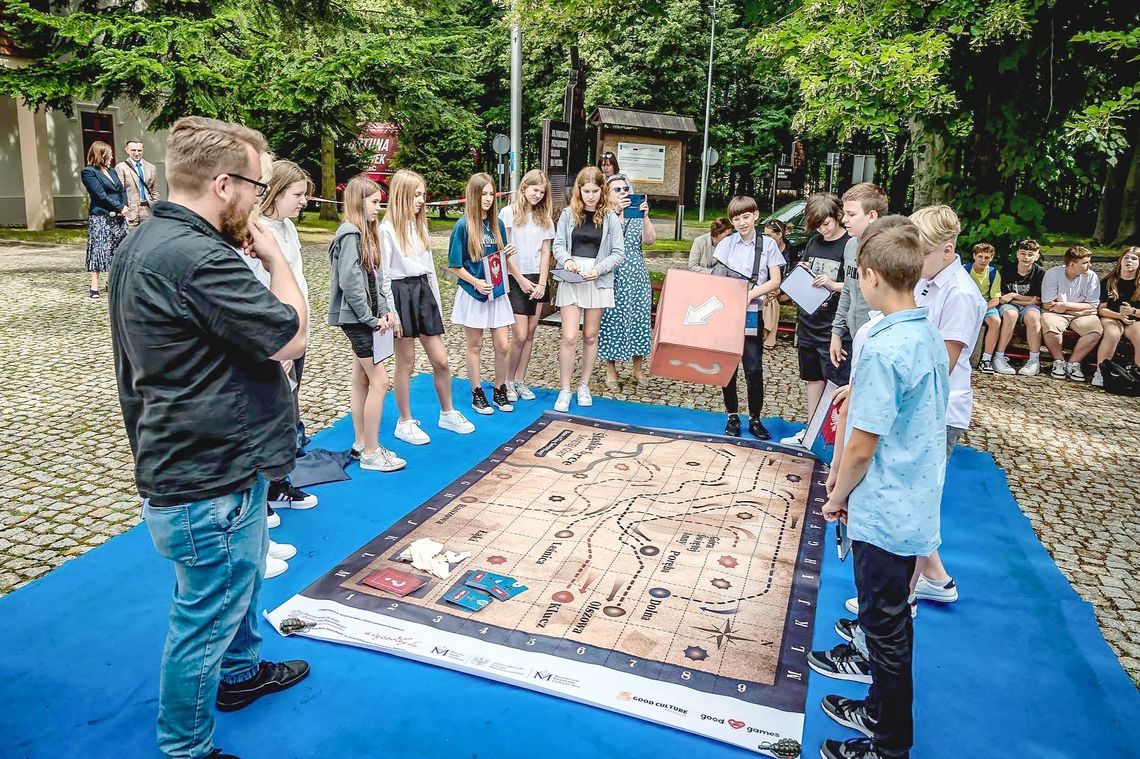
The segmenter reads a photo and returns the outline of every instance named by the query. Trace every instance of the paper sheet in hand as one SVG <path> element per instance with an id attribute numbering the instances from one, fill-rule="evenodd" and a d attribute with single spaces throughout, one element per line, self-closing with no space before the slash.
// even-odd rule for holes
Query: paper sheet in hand
<path id="1" fill-rule="evenodd" d="M 781 290 L 809 315 L 813 313 L 832 296 L 832 292 L 826 288 L 813 286 L 815 275 L 800 266 L 793 266 L 781 285 Z"/>
<path id="2" fill-rule="evenodd" d="M 556 280 L 569 283 L 575 283 L 585 281 L 584 277 L 579 273 L 575 272 L 571 272 L 563 268 L 556 268 L 551 273 Z"/>
<path id="3" fill-rule="evenodd" d="M 373 360 L 374 364 L 378 364 L 382 361 L 390 357 L 394 354 L 394 333 L 392 329 L 387 329 L 383 331 L 374 331 L 373 336 Z"/>

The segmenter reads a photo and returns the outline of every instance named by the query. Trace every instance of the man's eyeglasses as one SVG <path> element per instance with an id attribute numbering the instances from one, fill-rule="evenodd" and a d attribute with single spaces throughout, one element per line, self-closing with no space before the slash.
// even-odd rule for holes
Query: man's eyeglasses
<path id="1" fill-rule="evenodd" d="M 263 198 L 269 189 L 269 185 L 259 181 L 234 173 L 226 172 L 225 175 L 235 179 L 241 180 L 254 186 L 257 198 Z"/>

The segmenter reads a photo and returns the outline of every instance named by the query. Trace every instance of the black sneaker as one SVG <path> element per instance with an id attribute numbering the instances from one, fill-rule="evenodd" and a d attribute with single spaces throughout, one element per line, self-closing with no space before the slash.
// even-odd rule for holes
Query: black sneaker
<path id="1" fill-rule="evenodd" d="M 852 643 L 839 644 L 829 651 L 812 651 L 808 656 L 808 665 L 815 671 L 821 674 L 832 678 L 868 684 L 872 682 L 869 664 Z"/>
<path id="2" fill-rule="evenodd" d="M 484 415 L 489 415 L 494 413 L 494 411 L 488 402 L 482 387 L 472 391 L 472 398 L 471 407 L 478 413 Z"/>
<path id="3" fill-rule="evenodd" d="M 728 415 L 727 421 L 724 434 L 727 436 L 739 437 L 741 433 L 741 426 L 740 419 L 738 414 L 733 413 Z"/>
<path id="4" fill-rule="evenodd" d="M 855 631 L 858 627 L 858 620 L 849 618 L 840 618 L 835 623 L 834 628 L 837 634 L 847 642 L 853 642 Z"/>
<path id="5" fill-rule="evenodd" d="M 268 493 L 268 502 L 271 508 L 284 509 L 297 509 L 301 510 L 313 508 L 317 505 L 318 501 L 317 497 L 302 491 L 286 479 L 270 482 Z"/>
<path id="6" fill-rule="evenodd" d="M 749 419 L 749 423 L 748 428 L 750 433 L 759 440 L 769 440 L 771 436 L 769 432 L 765 427 L 758 416 L 751 416 Z"/>
<path id="7" fill-rule="evenodd" d="M 286 662 L 276 663 L 260 661 L 258 672 L 254 677 L 241 682 L 230 684 L 222 683 L 219 687 L 215 706 L 222 712 L 232 712 L 245 707 L 263 696 L 290 688 L 307 677 L 310 670 L 308 664 L 302 660 L 291 660 Z"/>
<path id="8" fill-rule="evenodd" d="M 206 755 L 206 759 L 240 759 L 235 755 L 224 753 L 220 748 L 215 748 L 210 754 Z"/>
<path id="9" fill-rule="evenodd" d="M 982 373 L 993 374 L 995 372 L 992 360 L 988 359 L 980 359 L 978 366 L 978 371 Z"/>
<path id="10" fill-rule="evenodd" d="M 860 732 L 869 738 L 873 738 L 876 721 L 871 717 L 866 701 L 853 699 L 837 695 L 826 695 L 821 702 L 821 708 L 831 719 L 844 726 Z"/>
<path id="11" fill-rule="evenodd" d="M 497 410 L 505 412 L 513 412 L 513 406 L 510 401 L 506 385 L 503 384 L 498 387 L 494 388 L 492 397 L 494 406 Z"/>
<path id="12" fill-rule="evenodd" d="M 820 755 L 822 759 L 887 759 L 887 755 L 880 753 L 870 738 L 858 738 L 845 741 L 831 740 L 825 740 L 820 749 Z M 896 759 L 909 759 L 909 753 L 906 753 Z"/>
<path id="13" fill-rule="evenodd" d="M 89 290 L 88 295 L 89 299 L 96 299 L 100 298 L 100 294 L 98 290 Z"/>

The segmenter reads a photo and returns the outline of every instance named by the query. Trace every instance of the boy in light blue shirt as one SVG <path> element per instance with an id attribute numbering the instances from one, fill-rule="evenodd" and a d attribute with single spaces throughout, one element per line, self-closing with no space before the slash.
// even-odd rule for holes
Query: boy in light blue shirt
<path id="1" fill-rule="evenodd" d="M 859 287 L 870 308 L 885 314 L 869 331 L 852 384 L 845 431 L 845 444 L 823 513 L 828 520 L 846 520 L 852 544 L 860 626 L 866 637 L 869 659 L 847 679 L 872 683 L 867 699 L 859 700 L 830 695 L 824 698 L 823 710 L 838 722 L 863 732 L 868 738 L 824 742 L 820 755 L 826 759 L 871 759 L 908 757 L 913 740 L 911 659 L 913 646 L 913 630 L 908 599 L 917 556 L 928 556 L 939 544 L 939 510 L 946 463 L 945 434 L 949 368 L 945 345 L 923 309 L 915 306 L 913 291 L 922 269 L 923 255 L 917 227 L 906 218 L 892 215 L 870 225 L 858 251 Z"/>

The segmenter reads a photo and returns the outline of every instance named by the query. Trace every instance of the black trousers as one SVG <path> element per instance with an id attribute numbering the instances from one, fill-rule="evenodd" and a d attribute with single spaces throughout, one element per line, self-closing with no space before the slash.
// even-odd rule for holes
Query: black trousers
<path id="1" fill-rule="evenodd" d="M 750 416 L 759 416 L 762 409 L 764 397 L 762 360 L 763 356 L 763 337 L 746 335 L 744 341 L 742 360 L 745 375 L 748 399 L 748 412 Z M 739 367 L 736 368 L 728 384 L 722 389 L 727 413 L 739 413 L 737 382 Z"/>
<path id="2" fill-rule="evenodd" d="M 292 393 L 296 421 L 297 437 L 297 442 L 296 447 L 298 451 L 302 448 L 301 443 L 305 436 L 305 428 L 299 412 L 299 390 L 302 378 L 305 356 L 294 360 L 294 364 L 295 380 L 297 384 L 297 388 Z"/>
<path id="3" fill-rule="evenodd" d="M 913 629 L 909 603 L 910 581 L 917 559 L 913 556 L 899 556 L 866 542 L 854 541 L 852 546 L 859 610 L 859 624 L 866 637 L 872 682 L 867 701 L 870 715 L 876 720 L 875 743 L 881 754 L 893 757 L 906 757 L 913 742 L 913 694 L 912 671 Z"/>

